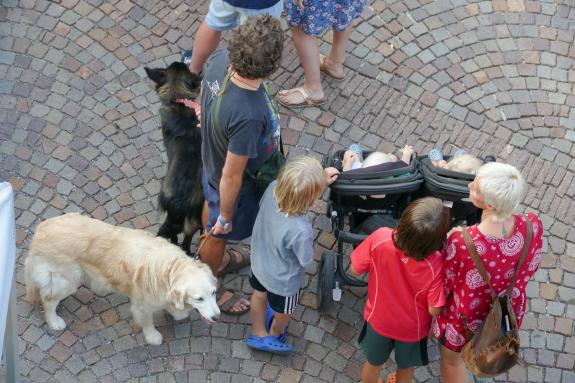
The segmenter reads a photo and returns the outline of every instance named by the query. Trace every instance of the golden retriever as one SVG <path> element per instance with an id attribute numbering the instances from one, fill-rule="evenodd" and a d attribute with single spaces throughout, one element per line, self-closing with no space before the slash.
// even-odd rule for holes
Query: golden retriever
<path id="1" fill-rule="evenodd" d="M 25 270 L 27 293 L 26 299 L 30 302 L 42 301 L 47 323 L 53 330 L 63 330 L 67 325 L 55 312 L 59 302 L 76 291 L 83 284 L 100 296 L 114 291 L 127 295 L 131 301 L 131 311 L 135 321 L 141 327 L 147 343 L 157 345 L 162 343 L 162 336 L 153 325 L 153 312 L 164 308 L 177 320 L 186 318 L 192 307 L 197 309 L 206 322 L 211 323 L 221 314 L 216 302 L 216 280 L 208 266 L 187 256 L 184 251 L 162 238 L 145 231 L 118 227 L 74 213 L 48 219 L 39 225 L 31 242 L 29 254 L 25 262 Z"/>

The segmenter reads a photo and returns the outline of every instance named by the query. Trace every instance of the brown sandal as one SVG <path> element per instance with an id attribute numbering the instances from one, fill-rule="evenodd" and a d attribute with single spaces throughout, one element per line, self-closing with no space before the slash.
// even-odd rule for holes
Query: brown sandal
<path id="1" fill-rule="evenodd" d="M 233 289 L 227 289 L 221 286 L 218 295 L 219 297 L 217 302 L 221 312 L 230 315 L 242 315 L 250 310 L 250 302 L 246 298 L 241 296 Z M 247 303 L 244 304 L 245 308 L 238 310 L 233 309 L 236 304 L 243 299 L 245 299 Z M 232 296 L 225 300 L 223 300 L 225 293 L 230 293 Z"/>
<path id="2" fill-rule="evenodd" d="M 235 271 L 244 267 L 250 265 L 250 248 L 248 245 L 240 244 L 239 246 L 235 247 L 226 248 L 226 252 L 229 256 L 229 262 L 222 270 L 218 271 L 218 276 L 222 276 L 231 272 Z"/>
<path id="3" fill-rule="evenodd" d="M 325 62 L 327 58 L 328 57 L 320 53 L 320 71 L 325 74 L 329 77 L 337 81 L 341 81 L 345 79 L 345 70 L 343 75 L 342 76 L 338 76 L 336 75 L 332 72 L 325 66 Z"/>
<path id="4" fill-rule="evenodd" d="M 288 108 L 298 107 L 302 107 L 317 106 L 324 104 L 326 101 L 325 97 L 321 99 L 315 100 L 310 97 L 306 90 L 302 87 L 297 87 L 292 89 L 280 91 L 280 96 L 287 96 L 294 93 L 299 93 L 303 98 L 302 102 L 296 103 L 292 103 L 284 101 L 276 97 L 278 103 Z"/>

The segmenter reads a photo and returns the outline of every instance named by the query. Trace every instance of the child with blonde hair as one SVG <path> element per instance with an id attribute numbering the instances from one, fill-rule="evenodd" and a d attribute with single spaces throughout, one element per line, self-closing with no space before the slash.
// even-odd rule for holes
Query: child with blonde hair
<path id="1" fill-rule="evenodd" d="M 254 290 L 251 299 L 250 314 L 252 322 L 252 334 L 245 341 L 248 346 L 255 349 L 276 353 L 287 353 L 293 350 L 293 345 L 286 343 L 287 329 L 290 316 L 297 305 L 299 297 L 299 290 L 303 281 L 306 267 L 313 263 L 313 229 L 306 215 L 314 203 L 322 196 L 327 185 L 335 181 L 338 171 L 334 168 L 323 169 L 319 161 L 311 157 L 302 156 L 289 161 L 280 172 L 277 179 L 269 185 L 261 200 L 251 239 L 251 269 L 250 284 Z"/>

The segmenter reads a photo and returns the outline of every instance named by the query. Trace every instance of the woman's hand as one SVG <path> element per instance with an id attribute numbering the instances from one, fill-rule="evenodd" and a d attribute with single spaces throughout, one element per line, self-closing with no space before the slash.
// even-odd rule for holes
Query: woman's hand
<path id="1" fill-rule="evenodd" d="M 294 0 L 294 2 L 299 8 L 303 8 L 304 7 L 303 4 L 303 0 Z"/>

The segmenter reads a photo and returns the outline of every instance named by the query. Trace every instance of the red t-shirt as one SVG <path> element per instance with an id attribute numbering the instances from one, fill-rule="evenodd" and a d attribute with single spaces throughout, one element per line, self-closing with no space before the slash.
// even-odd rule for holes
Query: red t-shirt
<path id="1" fill-rule="evenodd" d="M 449 236 L 443 251 L 445 258 L 445 283 L 447 303 L 434 324 L 433 333 L 447 348 L 459 352 L 466 343 L 463 315 L 466 319 L 468 328 L 473 332 L 477 331 L 490 310 L 492 300 L 490 288 L 481 276 L 470 257 L 461 232 L 454 232 Z M 493 287 L 499 295 L 505 292 L 516 268 L 524 246 L 527 227 L 526 218 L 532 223 L 533 235 L 526 258 L 517 275 L 512 294 L 512 304 L 519 326 L 520 326 L 527 307 L 525 290 L 528 283 L 537 270 L 541 260 L 543 227 L 538 217 L 531 212 L 524 215 L 515 215 L 515 231 L 509 238 L 503 239 L 485 235 L 479 231 L 477 224 L 466 229 L 474 243 L 478 254 L 491 279 Z"/>
<path id="2" fill-rule="evenodd" d="M 417 261 L 407 256 L 400 250 L 395 247 L 392 239 L 393 229 L 387 228 L 380 228 L 363 241 L 351 255 L 351 262 L 355 270 L 359 273 L 369 272 L 368 285 L 368 297 L 365 305 L 364 318 L 378 334 L 393 339 L 405 342 L 416 342 L 427 336 L 430 329 L 432 319 L 427 307 L 442 307 L 445 303 L 443 280 L 443 262 L 441 252 L 436 252 L 422 261 Z"/>

